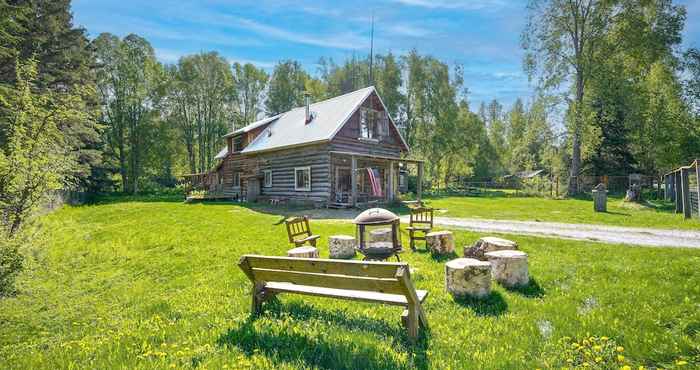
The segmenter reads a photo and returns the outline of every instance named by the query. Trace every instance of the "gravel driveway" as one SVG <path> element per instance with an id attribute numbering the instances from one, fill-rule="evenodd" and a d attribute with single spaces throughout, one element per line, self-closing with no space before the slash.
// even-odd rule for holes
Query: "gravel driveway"
<path id="1" fill-rule="evenodd" d="M 621 227 L 585 224 L 572 224 L 544 222 L 476 219 L 435 217 L 434 223 L 442 227 L 463 229 L 480 232 L 528 235 L 583 240 L 620 244 L 647 246 L 700 248 L 700 231 L 689 231 L 643 228 Z M 403 216 L 401 222 L 408 223 L 408 216 Z"/>

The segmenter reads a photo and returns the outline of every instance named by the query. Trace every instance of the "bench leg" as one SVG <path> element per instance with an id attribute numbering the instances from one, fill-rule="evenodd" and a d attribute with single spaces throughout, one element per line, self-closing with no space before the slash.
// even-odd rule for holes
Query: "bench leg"
<path id="1" fill-rule="evenodd" d="M 262 305 L 264 298 L 264 283 L 255 283 L 252 289 L 252 301 L 251 312 L 253 315 L 257 315 L 261 313 L 262 309 Z"/>
<path id="2" fill-rule="evenodd" d="M 418 338 L 419 330 L 419 314 L 418 307 L 410 303 L 407 309 L 408 313 L 407 318 L 407 325 L 408 337 L 413 341 Z"/>
<path id="3" fill-rule="evenodd" d="M 416 251 L 415 244 L 414 236 L 414 232 L 415 231 L 411 230 L 409 232 L 410 243 L 410 247 L 412 251 Z"/>

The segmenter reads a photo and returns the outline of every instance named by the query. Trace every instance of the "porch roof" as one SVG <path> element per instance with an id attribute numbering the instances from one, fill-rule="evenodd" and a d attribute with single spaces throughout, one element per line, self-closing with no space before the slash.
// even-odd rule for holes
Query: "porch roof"
<path id="1" fill-rule="evenodd" d="M 400 162 L 413 163 L 417 164 L 425 162 L 422 160 L 411 159 L 396 157 L 385 156 L 369 154 L 357 153 L 352 152 L 336 151 L 330 151 L 329 153 L 333 155 L 342 155 L 359 157 L 376 159 L 389 160 Z"/>

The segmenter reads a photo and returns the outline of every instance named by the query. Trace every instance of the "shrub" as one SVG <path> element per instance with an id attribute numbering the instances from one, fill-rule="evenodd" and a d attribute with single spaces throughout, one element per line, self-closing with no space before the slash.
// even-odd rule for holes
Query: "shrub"
<path id="1" fill-rule="evenodd" d="M 18 273 L 22 270 L 23 264 L 23 260 L 21 255 L 18 250 L 19 243 L 3 234 L 4 235 L 0 235 L 0 297 L 9 295 L 14 293 L 14 281 Z"/>

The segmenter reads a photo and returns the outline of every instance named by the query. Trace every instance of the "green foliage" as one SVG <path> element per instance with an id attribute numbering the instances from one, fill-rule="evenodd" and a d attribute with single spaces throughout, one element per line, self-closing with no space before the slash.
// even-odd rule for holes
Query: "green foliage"
<path id="1" fill-rule="evenodd" d="M 296 61 L 288 60 L 276 65 L 270 80 L 268 96 L 265 104 L 268 115 L 273 115 L 288 111 L 295 107 L 304 106 L 304 94 L 306 86 L 306 81 L 311 78 L 303 69 L 300 63 Z"/>
<path id="2" fill-rule="evenodd" d="M 85 107 L 80 95 L 57 94 L 34 89 L 37 76 L 36 61 L 30 60 L 25 63 L 17 63 L 17 71 L 16 84 L 14 88 L 3 87 L 0 91 L 0 129 L 2 140 L 0 144 L 0 261 L 0 293 L 11 285 L 11 279 L 22 265 L 17 252 L 19 246 L 28 242 L 23 234 L 27 225 L 33 221 L 33 217 L 45 203 L 51 193 L 69 185 L 77 160 L 65 143 L 65 136 L 59 128 L 62 123 L 86 119 Z"/>
<path id="3" fill-rule="evenodd" d="M 280 294 L 255 321 L 250 318 L 250 283 L 234 264 L 243 253 L 282 255 L 290 248 L 280 213 L 270 209 L 220 203 L 185 205 L 180 202 L 112 198 L 96 205 L 62 208 L 44 220 L 50 235 L 43 268 L 23 282 L 20 294 L 0 301 L 0 356 L 3 367 L 16 368 L 187 368 L 350 369 L 545 368 L 559 363 L 565 338 L 608 337 L 624 348 L 625 361 L 634 366 L 671 368 L 680 360 L 697 367 L 697 332 L 700 271 L 688 267 L 700 264 L 700 251 L 691 249 L 643 248 L 544 238 L 506 236 L 528 253 L 532 284 L 522 289 L 507 290 L 494 282 L 492 295 L 483 301 L 455 300 L 444 290 L 444 263 L 425 253 L 406 252 L 400 257 L 412 267 L 411 276 L 416 288 L 430 291 L 424 306 L 431 329 L 417 345 L 410 345 L 399 319 L 402 308 L 323 298 Z M 318 245 L 322 258 L 328 258 L 328 235 L 355 233 L 352 223 L 312 219 L 313 232 L 323 235 Z M 456 246 L 469 245 L 483 235 L 455 230 Z M 402 232 L 403 244 L 408 245 L 407 235 Z M 540 200 L 528 198 L 534 204 Z"/>

